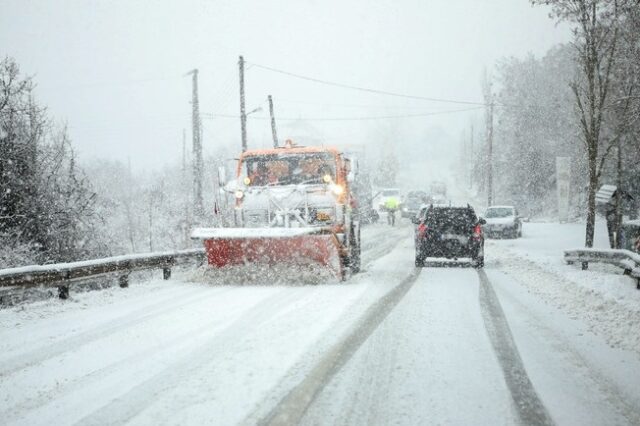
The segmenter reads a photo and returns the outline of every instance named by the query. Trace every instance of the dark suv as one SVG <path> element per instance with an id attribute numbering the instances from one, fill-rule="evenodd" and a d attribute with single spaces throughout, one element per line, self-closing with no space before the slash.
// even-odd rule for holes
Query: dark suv
<path id="1" fill-rule="evenodd" d="M 450 259 L 471 258 L 473 266 L 478 268 L 484 266 L 484 237 L 482 229 L 485 220 L 477 217 L 472 207 L 468 205 L 464 207 L 432 205 L 422 208 L 418 216 L 412 222 L 417 225 L 415 236 L 415 266 L 423 266 L 427 257 L 442 257 Z"/>

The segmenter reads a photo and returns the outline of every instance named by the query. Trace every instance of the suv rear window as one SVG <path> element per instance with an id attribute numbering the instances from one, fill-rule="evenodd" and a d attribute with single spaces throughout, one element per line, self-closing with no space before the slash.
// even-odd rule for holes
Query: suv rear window
<path id="1" fill-rule="evenodd" d="M 464 233 L 470 232 L 477 222 L 477 218 L 473 209 L 461 207 L 433 207 L 424 210 L 422 217 L 423 217 L 427 226 L 432 229 L 442 231 L 449 230 Z"/>

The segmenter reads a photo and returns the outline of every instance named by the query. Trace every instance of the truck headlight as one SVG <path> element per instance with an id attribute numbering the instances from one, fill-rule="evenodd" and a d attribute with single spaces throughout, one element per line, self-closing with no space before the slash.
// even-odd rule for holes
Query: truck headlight
<path id="1" fill-rule="evenodd" d="M 236 192 L 235 190 L 235 198 L 239 200 L 243 198 L 244 194 L 245 193 L 241 190 L 237 190 Z"/>
<path id="2" fill-rule="evenodd" d="M 339 195 L 343 194 L 345 188 L 338 184 L 333 184 L 329 186 L 331 190 L 335 195 Z"/>

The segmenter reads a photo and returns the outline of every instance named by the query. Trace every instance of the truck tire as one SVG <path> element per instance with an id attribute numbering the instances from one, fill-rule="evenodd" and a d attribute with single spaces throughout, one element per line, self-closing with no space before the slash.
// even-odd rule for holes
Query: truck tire
<path id="1" fill-rule="evenodd" d="M 360 229 L 358 225 L 356 232 L 352 227 L 352 234 L 350 252 L 350 258 L 349 265 L 352 273 L 354 274 L 360 272 L 361 266 L 361 250 Z"/>

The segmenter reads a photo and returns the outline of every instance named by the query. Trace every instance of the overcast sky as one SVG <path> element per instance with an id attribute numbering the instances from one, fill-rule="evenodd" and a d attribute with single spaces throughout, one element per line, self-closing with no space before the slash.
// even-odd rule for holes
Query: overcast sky
<path id="1" fill-rule="evenodd" d="M 201 112 L 235 115 L 239 114 L 237 60 L 241 53 L 247 61 L 246 81 L 247 109 L 264 108 L 249 117 L 249 146 L 258 147 L 270 145 L 270 122 L 259 118 L 267 115 L 266 96 L 273 94 L 280 136 L 313 139 L 332 144 L 366 144 L 378 134 L 422 144 L 429 143 L 427 135 L 435 129 L 456 139 L 473 119 L 481 123 L 482 111 L 407 118 L 367 120 L 314 120 L 399 116 L 463 109 L 469 105 L 403 99 L 336 88 L 270 72 L 250 64 L 264 65 L 315 78 L 374 89 L 427 97 L 481 102 L 480 80 L 484 66 L 490 68 L 503 56 L 543 55 L 550 46 L 570 39 L 569 30 L 548 18 L 547 8 L 531 6 L 527 0 L 387 0 L 151 1 L 110 1 L 0 0 L 0 54 L 15 57 L 24 73 L 34 76 L 37 86 L 36 96 L 57 120 L 67 121 L 74 144 L 82 159 L 103 158 L 130 160 L 135 169 L 156 167 L 181 159 L 183 128 L 190 144 L 191 79 L 183 74 L 193 68 L 200 69 Z M 205 152 L 212 153 L 220 145 L 240 149 L 240 126 L 237 118 L 203 118 Z M 296 122 L 284 119 L 315 119 Z"/>

